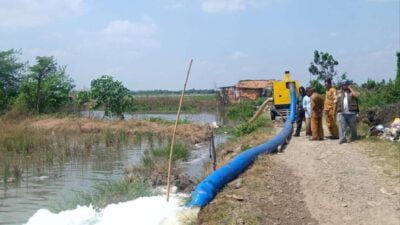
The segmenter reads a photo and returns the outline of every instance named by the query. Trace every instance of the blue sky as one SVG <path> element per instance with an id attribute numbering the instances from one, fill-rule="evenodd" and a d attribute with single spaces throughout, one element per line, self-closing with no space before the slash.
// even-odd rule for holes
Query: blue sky
<path id="1" fill-rule="evenodd" d="M 178 89 L 182 87 L 186 69 L 191 57 L 194 61 L 188 88 L 211 88 L 233 84 L 242 79 L 258 79 L 281 78 L 285 70 L 290 70 L 294 78 L 306 83 L 309 79 L 308 67 L 315 49 L 331 53 L 339 62 L 338 73 L 347 72 L 351 79 L 361 83 L 368 78 L 377 79 L 394 78 L 396 67 L 395 51 L 399 51 L 400 8 L 398 0 L 216 0 L 149 0 L 145 1 L 121 0 L 0 0 L 0 50 L 13 48 L 22 50 L 22 59 L 33 63 L 35 56 L 54 55 L 61 65 L 67 65 L 68 71 L 79 89 L 88 88 L 91 80 L 104 74 L 112 75 L 132 90 L 157 89 Z"/>

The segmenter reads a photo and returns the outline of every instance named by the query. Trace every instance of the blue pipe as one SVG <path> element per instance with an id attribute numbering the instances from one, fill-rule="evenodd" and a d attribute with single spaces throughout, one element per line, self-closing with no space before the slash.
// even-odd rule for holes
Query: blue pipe
<path id="1" fill-rule="evenodd" d="M 192 199 L 188 206 L 189 207 L 203 207 L 208 204 L 225 185 L 245 171 L 248 166 L 262 153 L 272 153 L 277 151 L 278 146 L 283 145 L 292 134 L 293 124 L 296 118 L 296 91 L 293 83 L 289 83 L 291 100 L 290 109 L 290 114 L 281 132 L 272 139 L 267 142 L 249 149 L 236 156 L 228 163 L 212 173 L 201 182 L 197 186 L 192 195 Z"/>

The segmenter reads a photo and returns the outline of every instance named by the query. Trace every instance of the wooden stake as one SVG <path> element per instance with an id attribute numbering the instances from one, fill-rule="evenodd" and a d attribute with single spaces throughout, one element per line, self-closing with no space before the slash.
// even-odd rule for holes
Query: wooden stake
<path id="1" fill-rule="evenodd" d="M 169 201 L 170 189 L 170 179 L 172 167 L 172 163 L 173 149 L 174 148 L 176 132 L 180 116 L 180 113 L 184 95 L 187 83 L 190 73 L 193 61 L 193 59 L 191 59 L 187 73 L 183 89 L 181 95 L 178 110 L 176 119 L 173 134 L 171 144 L 169 160 L 168 172 L 167 181 L 167 202 Z"/>

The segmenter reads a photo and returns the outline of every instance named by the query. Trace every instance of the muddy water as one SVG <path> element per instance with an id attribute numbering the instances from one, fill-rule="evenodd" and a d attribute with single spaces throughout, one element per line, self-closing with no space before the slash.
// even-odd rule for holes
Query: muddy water
<path id="1" fill-rule="evenodd" d="M 72 159 L 61 164 L 41 166 L 37 167 L 33 165 L 24 165 L 23 175 L 19 182 L 6 184 L 0 180 L 0 225 L 9 224 L 24 224 L 39 208 L 51 208 L 56 207 L 63 203 L 67 199 L 73 198 L 76 192 L 88 190 L 97 182 L 122 179 L 123 173 L 123 169 L 127 164 L 134 163 L 139 163 L 141 157 L 145 150 L 150 148 L 149 141 L 143 140 L 139 143 L 125 147 L 120 150 L 112 150 L 99 146 L 92 150 L 88 158 L 84 160 L 78 159 Z M 207 143 L 197 145 L 193 150 L 190 159 L 181 165 L 188 175 L 195 177 L 202 175 L 203 164 L 209 160 L 208 145 Z M 226 141 L 226 136 L 217 135 L 214 140 L 217 145 Z M 206 123 L 213 120 L 216 116 L 212 118 L 201 115 L 192 115 L 192 118 L 208 118 L 209 121 L 201 121 Z M 160 145 L 163 141 L 156 141 L 155 145 Z"/>

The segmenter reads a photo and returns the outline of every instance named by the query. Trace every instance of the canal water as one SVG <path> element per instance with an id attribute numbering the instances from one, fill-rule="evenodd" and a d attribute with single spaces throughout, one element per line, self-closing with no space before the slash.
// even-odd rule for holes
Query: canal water
<path id="1" fill-rule="evenodd" d="M 223 112 L 218 111 L 216 112 L 204 112 L 193 114 L 183 113 L 179 116 L 181 121 L 188 121 L 203 124 L 215 122 L 218 124 L 225 124 L 225 117 L 223 116 Z M 135 113 L 133 114 L 124 114 L 124 119 L 136 119 L 141 120 L 146 119 L 157 118 L 170 121 L 175 121 L 176 117 L 176 114 L 171 114 L 149 113 Z M 104 117 L 104 111 L 83 111 L 80 115 L 87 117 L 101 119 Z M 117 117 L 113 117 L 109 118 L 105 117 L 104 119 L 120 119 Z"/>
<path id="2" fill-rule="evenodd" d="M 101 146 L 93 149 L 85 160 L 75 159 L 71 159 L 66 161 L 61 164 L 47 165 L 39 168 L 32 165 L 25 165 L 22 178 L 16 183 L 0 183 L 0 225 L 5 225 L 24 224 L 39 209 L 45 208 L 47 209 L 59 206 L 65 201 L 74 197 L 77 192 L 90 190 L 91 187 L 98 182 L 121 179 L 123 175 L 123 170 L 126 165 L 139 163 L 144 151 L 150 148 L 149 141 L 143 140 L 130 146 L 126 146 L 119 150 L 111 150 Z M 202 175 L 203 166 L 209 159 L 209 148 L 208 143 L 196 144 L 196 148 L 192 150 L 189 160 L 180 165 L 189 176 L 198 177 Z M 217 114 L 207 113 L 185 115 L 181 118 L 194 122 L 207 123 L 211 123 L 215 121 L 220 122 L 222 117 Z M 174 120 L 175 116 L 167 114 L 140 114 L 129 118 L 148 118 L 155 117 L 167 120 Z M 215 140 L 216 145 L 223 143 L 227 140 L 227 135 L 216 135 Z"/>

